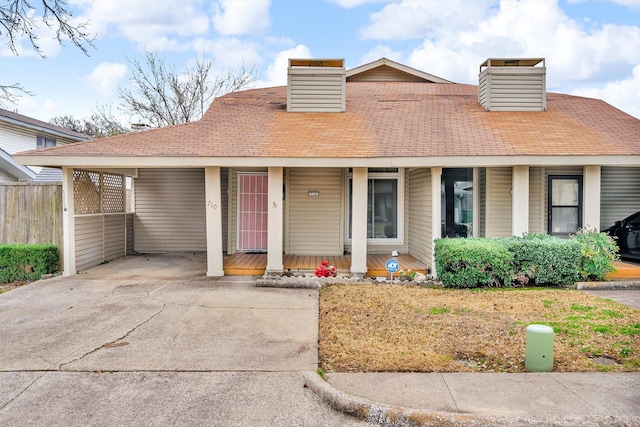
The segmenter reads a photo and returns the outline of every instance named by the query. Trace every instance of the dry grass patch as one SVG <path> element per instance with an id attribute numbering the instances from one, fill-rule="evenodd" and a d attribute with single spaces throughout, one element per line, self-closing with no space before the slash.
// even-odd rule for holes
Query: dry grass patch
<path id="1" fill-rule="evenodd" d="M 455 290 L 396 285 L 377 285 L 334 285 L 321 288 L 320 296 L 319 364 L 326 371 L 349 372 L 479 372 L 523 372 L 527 325 L 534 323 L 549 325 L 554 328 L 554 370 L 559 372 L 580 371 L 640 371 L 640 311 L 584 292 L 563 289 Z M 595 358 L 607 358 L 612 364 L 597 363 Z"/>

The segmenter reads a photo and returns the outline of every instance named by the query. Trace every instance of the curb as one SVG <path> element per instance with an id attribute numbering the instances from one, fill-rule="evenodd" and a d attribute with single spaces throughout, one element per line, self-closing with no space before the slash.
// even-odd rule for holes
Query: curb
<path id="1" fill-rule="evenodd" d="M 575 284 L 575 289 L 580 290 L 640 290 L 640 281 L 634 280 L 630 280 L 626 281 L 620 280 L 621 281 L 599 282 L 579 282 Z"/>
<path id="2" fill-rule="evenodd" d="M 632 426 L 639 420 L 626 417 L 601 416 L 579 417 L 572 416 L 558 417 L 503 417 L 481 416 L 465 413 L 455 413 L 421 410 L 372 402 L 366 399 L 351 395 L 335 388 L 315 372 L 305 371 L 303 376 L 305 381 L 304 387 L 308 387 L 320 397 L 331 408 L 366 422 L 386 427 L 415 427 L 420 426 L 435 427 L 439 426 L 448 427 L 458 426 L 465 427 L 512 426 L 547 426 L 552 425 L 558 427 L 600 426 Z"/>

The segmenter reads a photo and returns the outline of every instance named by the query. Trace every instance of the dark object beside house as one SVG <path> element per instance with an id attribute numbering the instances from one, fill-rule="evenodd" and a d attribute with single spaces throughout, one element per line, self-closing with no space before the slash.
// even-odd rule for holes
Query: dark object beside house
<path id="1" fill-rule="evenodd" d="M 640 212 L 637 212 L 620 221 L 616 221 L 614 225 L 603 231 L 616 239 L 618 245 L 621 258 L 631 259 L 640 261 Z"/>

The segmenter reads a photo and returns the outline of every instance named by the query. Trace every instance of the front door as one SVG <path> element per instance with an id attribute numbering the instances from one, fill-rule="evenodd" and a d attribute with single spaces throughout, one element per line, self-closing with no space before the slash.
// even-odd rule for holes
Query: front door
<path id="1" fill-rule="evenodd" d="M 473 168 L 448 168 L 442 170 L 441 193 L 441 222 L 442 226 L 441 237 L 473 237 L 472 227 L 473 219 Z"/>
<path id="2" fill-rule="evenodd" d="M 268 225 L 268 174 L 264 173 L 238 173 L 238 251 L 249 252 L 267 252 Z"/>
<path id="3" fill-rule="evenodd" d="M 562 237 L 566 237 L 576 232 L 582 225 L 582 176 L 554 175 L 550 175 L 548 179 L 548 234 Z"/>

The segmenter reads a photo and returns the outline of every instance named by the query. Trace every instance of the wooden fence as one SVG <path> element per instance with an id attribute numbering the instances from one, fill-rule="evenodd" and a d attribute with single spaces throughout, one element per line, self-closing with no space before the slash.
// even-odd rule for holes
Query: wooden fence
<path id="1" fill-rule="evenodd" d="M 62 185 L 53 183 L 2 183 L 0 187 L 0 243 L 11 243 L 34 244 L 40 243 L 57 244 L 62 252 L 62 235 L 63 231 L 62 220 Z"/>

